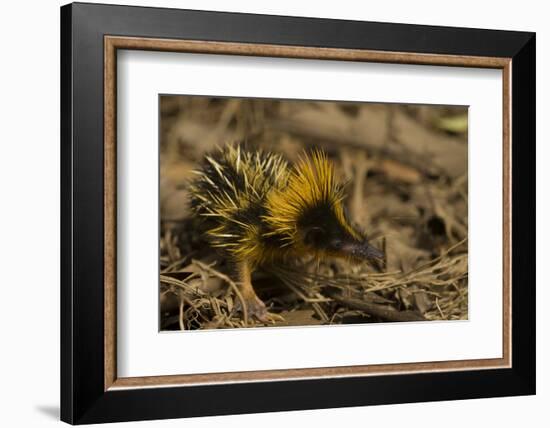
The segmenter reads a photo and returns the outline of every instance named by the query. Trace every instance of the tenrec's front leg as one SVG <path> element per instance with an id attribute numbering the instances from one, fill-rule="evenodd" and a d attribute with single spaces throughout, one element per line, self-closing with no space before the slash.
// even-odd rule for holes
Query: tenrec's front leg
<path id="1" fill-rule="evenodd" d="M 251 278 L 251 271 L 249 263 L 245 261 L 240 261 L 237 266 L 239 280 L 237 284 L 246 306 L 246 310 L 248 317 L 255 317 L 262 322 L 268 322 L 270 319 L 269 314 L 265 305 L 261 299 L 257 295 L 252 285 Z M 239 310 L 244 311 L 243 305 L 237 297 L 237 306 Z"/>

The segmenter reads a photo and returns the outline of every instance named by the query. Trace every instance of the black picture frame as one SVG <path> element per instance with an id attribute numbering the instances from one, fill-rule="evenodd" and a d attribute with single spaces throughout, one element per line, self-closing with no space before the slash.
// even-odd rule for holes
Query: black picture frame
<path id="1" fill-rule="evenodd" d="M 77 424 L 338 407 L 535 394 L 535 37 L 535 33 L 259 15 L 76 3 L 61 7 L 61 420 Z M 512 267 L 512 367 L 507 369 L 457 371 L 356 377 L 132 389 L 104 391 L 104 241 L 104 127 L 104 39 L 106 35 L 356 49 L 434 54 L 500 57 L 512 59 Z"/>

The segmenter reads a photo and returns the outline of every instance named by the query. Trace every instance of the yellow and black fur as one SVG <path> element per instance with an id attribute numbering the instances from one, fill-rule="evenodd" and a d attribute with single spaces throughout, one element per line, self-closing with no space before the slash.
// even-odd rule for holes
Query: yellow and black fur
<path id="1" fill-rule="evenodd" d="M 289 256 L 312 254 L 318 257 L 328 256 L 345 257 L 359 260 L 382 257 L 380 251 L 369 245 L 365 236 L 353 227 L 344 214 L 344 187 L 336 181 L 333 165 L 322 151 L 314 151 L 301 157 L 298 163 L 291 166 L 280 155 L 259 151 L 248 151 L 239 146 L 226 145 L 211 156 L 206 156 L 197 178 L 191 185 L 192 205 L 194 212 L 204 219 L 205 232 L 212 246 L 222 250 L 237 267 L 241 292 L 246 302 L 248 313 L 264 321 L 268 315 L 264 304 L 256 295 L 251 283 L 251 273 L 257 266 L 275 262 Z"/>

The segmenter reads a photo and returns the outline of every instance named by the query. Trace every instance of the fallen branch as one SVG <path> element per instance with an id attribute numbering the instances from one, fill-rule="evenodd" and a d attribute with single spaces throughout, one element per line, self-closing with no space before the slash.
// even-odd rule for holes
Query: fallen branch
<path id="1" fill-rule="evenodd" d="M 411 167 L 428 175 L 440 174 L 455 178 L 463 175 L 467 164 L 467 151 L 459 139 L 429 130 L 401 111 L 395 111 L 392 123 L 391 142 L 386 127 L 372 125 L 384 123 L 386 114 L 383 110 L 363 109 L 360 116 L 354 117 L 347 115 L 335 107 L 320 109 L 312 107 L 308 108 L 304 106 L 291 117 L 282 116 L 271 120 L 266 124 L 269 128 L 314 140 L 319 144 L 328 143 L 326 147 L 334 147 L 334 142 L 352 147 L 369 150 L 372 155 L 382 155 L 400 163 Z"/>
<path id="2" fill-rule="evenodd" d="M 360 310 L 372 316 L 388 321 L 400 322 L 413 321 L 427 321 L 427 319 L 417 312 L 408 310 L 406 311 L 399 311 L 388 305 L 384 305 L 368 302 L 364 300 L 348 297 L 344 297 L 340 292 L 333 289 L 327 289 L 327 294 L 335 301 L 349 308 Z"/>

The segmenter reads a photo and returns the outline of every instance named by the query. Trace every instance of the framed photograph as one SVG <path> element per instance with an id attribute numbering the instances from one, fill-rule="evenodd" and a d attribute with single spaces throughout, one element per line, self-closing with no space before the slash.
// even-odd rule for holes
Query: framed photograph
<path id="1" fill-rule="evenodd" d="M 535 37 L 533 33 L 75 3 L 61 7 L 61 147 L 62 164 L 61 420 L 75 424 L 535 394 Z"/>

